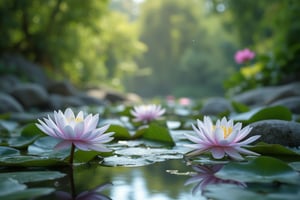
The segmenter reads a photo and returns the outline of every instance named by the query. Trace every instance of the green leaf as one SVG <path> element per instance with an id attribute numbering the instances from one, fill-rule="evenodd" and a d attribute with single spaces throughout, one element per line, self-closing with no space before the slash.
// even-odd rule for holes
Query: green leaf
<path id="1" fill-rule="evenodd" d="M 270 191 L 270 189 L 266 189 L 266 185 L 262 185 L 255 183 L 255 184 L 259 188 L 252 188 L 248 186 L 247 189 L 241 187 L 236 185 L 230 184 L 216 184 L 207 186 L 204 192 L 205 196 L 209 199 L 220 200 L 256 200 L 298 200 L 299 198 L 298 186 L 292 185 L 277 187 L 276 187 Z"/>
<path id="2" fill-rule="evenodd" d="M 20 155 L 20 151 L 16 149 L 9 147 L 0 146 L 0 158 L 7 156 L 13 156 Z"/>
<path id="3" fill-rule="evenodd" d="M 250 150 L 258 153 L 262 155 L 274 157 L 278 158 L 285 161 L 293 161 L 300 160 L 300 154 L 296 152 L 281 145 L 277 144 L 272 144 L 262 143 L 262 142 L 255 145 L 256 146 L 248 147 L 249 151 Z"/>
<path id="4" fill-rule="evenodd" d="M 51 158 L 47 157 L 27 156 L 23 155 L 25 156 L 2 157 L 0 159 L 0 166 L 13 166 L 32 167 L 50 166 L 65 165 L 66 165 L 66 163 L 58 159 Z"/>
<path id="5" fill-rule="evenodd" d="M 61 140 L 48 136 L 44 137 L 42 137 L 36 140 L 33 144 L 28 146 L 28 154 L 34 155 L 43 156 L 56 159 L 62 160 L 66 158 L 70 155 L 70 149 L 54 150 L 54 148 L 58 143 Z"/>
<path id="6" fill-rule="evenodd" d="M 175 144 L 172 137 L 171 136 L 169 130 L 166 128 L 158 125 L 154 123 L 151 123 L 148 128 L 145 129 L 145 131 L 142 136 L 143 138 L 156 141 L 163 142 L 167 143 L 173 146 Z"/>
<path id="7" fill-rule="evenodd" d="M 245 124 L 249 124 L 258 121 L 270 119 L 276 119 L 290 121 L 292 120 L 292 115 L 291 111 L 287 108 L 283 106 L 275 106 L 271 107 L 266 107 L 253 109 L 248 112 L 237 115 L 231 118 L 236 121 L 241 121 Z"/>
<path id="8" fill-rule="evenodd" d="M 246 163 L 242 163 L 232 162 L 226 165 L 219 171 L 215 175 L 222 179 L 228 179 L 243 182 L 255 182 L 268 183 L 275 182 L 290 183 L 297 184 L 299 181 L 299 176 L 297 172 L 293 170 L 294 169 L 284 162 L 275 158 L 263 156 L 260 156 Z"/>
<path id="9" fill-rule="evenodd" d="M 126 128 L 120 125 L 111 124 L 107 131 L 108 132 L 114 132 L 113 138 L 114 137 L 116 139 L 123 140 L 132 139 L 132 137 L 129 132 Z"/>
<path id="10" fill-rule="evenodd" d="M 2 198 L 6 200 L 20 200 L 35 199 L 35 198 L 40 196 L 47 195 L 55 191 L 53 188 L 29 188 L 29 189 L 18 191 L 14 193 L 10 193 L 10 194 L 4 196 L 0 196 Z"/>
<path id="11" fill-rule="evenodd" d="M 64 177 L 66 175 L 62 173 L 57 171 L 27 171 L 25 172 L 14 172 L 0 173 L 0 180 L 3 180 L 7 179 L 12 178 L 20 183 L 36 182 L 41 181 L 48 180 L 52 180 Z"/>
<path id="12" fill-rule="evenodd" d="M 21 135 L 24 136 L 39 136 L 44 135 L 46 134 L 42 132 L 35 124 L 36 123 L 30 123 L 28 124 L 24 127 L 23 128 L 21 131 Z"/>
<path id="13" fill-rule="evenodd" d="M 249 120 L 251 123 L 254 122 L 262 120 L 271 119 L 276 119 L 289 121 L 292 120 L 292 115 L 291 111 L 287 108 L 283 106 L 275 106 L 271 107 L 268 107 L 261 110 L 254 114 Z"/>
<path id="14" fill-rule="evenodd" d="M 100 152 L 94 151 L 87 151 L 77 150 L 74 155 L 74 158 L 75 162 L 80 163 L 85 163 L 91 160 L 97 156 L 97 154 L 98 156 Z"/>
<path id="15" fill-rule="evenodd" d="M 6 199 L 2 197 L 8 194 L 14 193 L 18 191 L 26 189 L 26 185 L 22 184 L 21 185 L 18 181 L 11 178 L 4 178 L 6 179 L 1 178 L 0 181 L 0 198 L 2 199 Z"/>
<path id="16" fill-rule="evenodd" d="M 231 102 L 231 103 L 234 109 L 237 113 L 242 113 L 247 112 L 251 109 L 249 107 L 244 104 L 234 101 Z"/>

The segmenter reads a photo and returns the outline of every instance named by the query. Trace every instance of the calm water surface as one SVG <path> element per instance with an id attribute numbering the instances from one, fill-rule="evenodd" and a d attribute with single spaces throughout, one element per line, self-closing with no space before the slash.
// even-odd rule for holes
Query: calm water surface
<path id="1" fill-rule="evenodd" d="M 191 192 L 193 185 L 184 186 L 184 182 L 191 177 L 183 173 L 194 171 L 190 167 L 186 166 L 182 160 L 170 160 L 168 161 L 162 162 L 140 167 L 106 167 L 98 165 L 86 165 L 74 167 L 73 172 L 73 178 L 70 172 L 72 170 L 65 169 L 61 172 L 69 174 L 66 177 L 49 182 L 41 183 L 36 183 L 38 187 L 42 186 L 55 187 L 57 191 L 47 197 L 42 197 L 38 200 L 57 199 L 72 199 L 72 195 L 75 196 L 82 195 L 96 188 L 100 185 L 108 184 L 101 194 L 102 194 L 114 200 L 195 200 L 204 200 L 200 192 L 194 195 Z M 169 171 L 177 170 L 183 175 L 175 175 Z M 92 199 L 87 196 L 86 200 Z"/>

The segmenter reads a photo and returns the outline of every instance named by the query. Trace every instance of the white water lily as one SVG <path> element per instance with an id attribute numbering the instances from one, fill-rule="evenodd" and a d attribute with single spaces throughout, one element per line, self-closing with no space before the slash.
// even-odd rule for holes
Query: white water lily
<path id="1" fill-rule="evenodd" d="M 216 125 L 213 125 L 212 121 L 209 117 L 205 116 L 203 121 L 197 120 L 197 126 L 192 125 L 196 135 L 185 134 L 186 138 L 195 143 L 186 145 L 188 147 L 194 150 L 186 155 L 190 156 L 194 156 L 199 155 L 207 151 L 211 152 L 213 157 L 216 159 L 220 159 L 227 155 L 232 158 L 236 160 L 244 160 L 241 154 L 250 155 L 258 155 L 258 154 L 244 148 L 250 146 L 248 145 L 258 139 L 260 135 L 253 136 L 245 139 L 250 132 L 252 128 L 248 126 L 242 128 L 242 124 L 238 123 L 234 124 L 232 120 L 227 120 L 225 117 L 221 120 L 217 120 Z"/>

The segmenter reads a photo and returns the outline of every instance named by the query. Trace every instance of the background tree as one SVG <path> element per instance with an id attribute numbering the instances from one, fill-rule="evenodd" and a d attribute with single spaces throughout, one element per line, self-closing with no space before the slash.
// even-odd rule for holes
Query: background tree
<path id="1" fill-rule="evenodd" d="M 219 22 L 205 12 L 206 8 L 203 1 L 167 0 L 162 1 L 156 0 L 146 1 L 142 6 L 139 22 L 141 29 L 141 41 L 147 45 L 147 51 L 139 62 L 141 68 L 150 73 L 143 76 L 136 77 L 136 82 L 134 90 L 143 95 L 148 96 L 173 94 L 171 95 L 182 96 L 201 97 L 209 95 L 222 95 L 222 82 L 231 70 L 230 67 L 230 58 L 225 57 L 222 51 L 228 47 L 232 49 L 230 45 L 226 47 L 225 42 L 219 43 L 227 37 L 222 34 L 222 30 L 217 28 Z"/>
<path id="2" fill-rule="evenodd" d="M 134 57 L 142 53 L 144 47 L 138 40 L 137 30 L 124 15 L 118 14 L 108 9 L 109 0 L 95 1 L 67 0 L 26 0 L 22 1 L 16 0 L 4 0 L 0 2 L 0 26 L 1 30 L 0 45 L 0 54 L 9 53 L 18 53 L 48 69 L 51 73 L 55 74 L 54 78 L 68 78 L 79 87 L 83 87 L 91 84 L 98 85 L 101 83 L 111 84 L 119 82 L 115 80 L 123 78 L 121 72 L 126 71 L 128 67 L 123 70 L 116 70 L 121 66 L 135 65 L 134 61 Z M 120 87 L 120 84 L 115 84 L 116 87 Z"/>

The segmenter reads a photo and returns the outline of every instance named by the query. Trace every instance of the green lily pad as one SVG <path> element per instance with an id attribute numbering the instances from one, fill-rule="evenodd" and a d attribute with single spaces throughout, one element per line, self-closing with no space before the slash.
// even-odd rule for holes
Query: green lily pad
<path id="1" fill-rule="evenodd" d="M 116 139 L 121 140 L 125 140 L 132 139 L 132 137 L 129 132 L 128 129 L 120 125 L 112 124 L 111 124 L 107 131 L 108 132 L 114 132 L 113 138 L 114 137 Z"/>
<path id="2" fill-rule="evenodd" d="M 300 161 L 300 154 L 288 148 L 278 144 L 272 144 L 262 143 L 262 142 L 255 145 L 256 146 L 248 147 L 249 151 L 250 150 L 258 153 L 265 156 L 269 156 L 278 158 L 285 161 L 296 161 L 296 160 Z"/>
<path id="3" fill-rule="evenodd" d="M 215 175 L 222 179 L 229 179 L 242 182 L 259 182 L 266 183 L 277 182 L 297 184 L 299 183 L 299 174 L 290 166 L 284 162 L 278 159 L 270 157 L 264 156 L 260 156 L 246 163 L 242 163 L 232 162 L 226 165 L 219 171 Z"/>
<path id="4" fill-rule="evenodd" d="M 216 185 L 211 185 L 207 186 L 204 192 L 205 196 L 209 198 L 209 199 L 220 200 L 231 200 L 235 199 L 250 200 L 254 200 L 252 199 L 259 200 L 298 200 L 300 195 L 299 190 L 295 189 L 292 185 L 291 189 L 285 189 L 279 190 L 278 188 L 271 192 L 267 192 L 263 191 L 264 189 L 261 185 L 259 190 L 251 190 L 251 188 L 247 188 L 247 189 L 240 187 L 236 185 L 228 184 L 214 184 Z"/>
<path id="5" fill-rule="evenodd" d="M 57 171 L 27 171 L 25 172 L 14 172 L 0 173 L 0 180 L 10 179 L 11 178 L 18 181 L 20 183 L 24 183 L 41 181 L 48 180 L 52 180 L 64 177 L 66 175 L 62 173 Z"/>
<path id="6" fill-rule="evenodd" d="M 172 137 L 171 136 L 169 130 L 166 128 L 158 125 L 154 123 L 151 123 L 148 128 L 145 129 L 144 131 L 145 131 L 142 136 L 143 138 L 156 141 L 163 142 L 172 145 L 172 146 L 175 145 L 175 144 Z"/>
<path id="7" fill-rule="evenodd" d="M 47 157 L 29 156 L 25 156 L 27 155 L 22 156 L 20 155 L 21 156 L 5 157 L 1 157 L 0 160 L 0 166 L 14 166 L 31 167 L 50 166 L 60 165 L 64 165 L 66 164 L 62 161 L 61 160 Z"/>
<path id="8" fill-rule="evenodd" d="M 15 156 L 20 155 L 20 151 L 16 149 L 9 147 L 0 146 L 0 158 L 2 158 L 8 156 Z"/>
<path id="9" fill-rule="evenodd" d="M 242 113 L 247 112 L 251 109 L 249 107 L 244 104 L 234 101 L 231 102 L 231 103 L 234 109 L 237 113 Z"/>
<path id="10" fill-rule="evenodd" d="M 37 197 L 47 195 L 55 191 L 54 188 L 28 188 L 30 189 L 23 190 L 8 194 L 9 195 L 0 196 L 2 200 L 2 198 L 6 200 L 20 200 L 33 199 Z"/>
<path id="11" fill-rule="evenodd" d="M 2 199 L 6 199 L 1 197 L 13 193 L 26 189 L 26 185 L 22 184 L 21 185 L 18 181 L 11 178 L 0 178 L 0 198 Z"/>
<path id="12" fill-rule="evenodd" d="M 292 115 L 291 111 L 287 108 L 283 106 L 274 106 L 270 107 L 265 107 L 249 110 L 251 111 L 247 112 L 231 117 L 236 121 L 241 121 L 245 123 L 245 124 L 249 124 L 257 121 L 271 119 L 285 120 L 288 121 L 292 120 Z"/>

